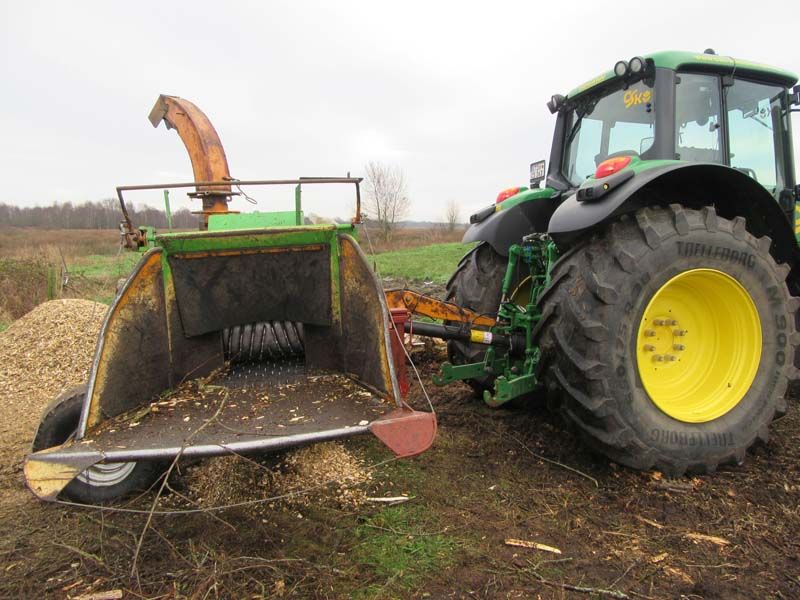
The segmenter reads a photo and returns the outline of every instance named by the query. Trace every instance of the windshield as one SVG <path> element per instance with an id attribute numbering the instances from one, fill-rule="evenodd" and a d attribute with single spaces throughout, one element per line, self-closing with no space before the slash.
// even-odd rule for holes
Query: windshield
<path id="1" fill-rule="evenodd" d="M 653 88 L 643 80 L 626 88 L 608 91 L 605 96 L 593 96 L 580 100 L 568 115 L 563 174 L 574 185 L 579 185 L 588 177 L 593 175 L 598 165 L 608 158 L 623 155 L 640 156 L 652 147 L 654 139 L 655 110 Z"/>

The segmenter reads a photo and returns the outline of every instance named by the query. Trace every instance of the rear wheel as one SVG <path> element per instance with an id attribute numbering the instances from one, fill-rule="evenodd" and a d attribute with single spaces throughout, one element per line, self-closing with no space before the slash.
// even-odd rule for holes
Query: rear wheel
<path id="1" fill-rule="evenodd" d="M 771 239 L 751 236 L 743 218 L 722 219 L 709 207 L 699 211 L 673 205 L 668 208 L 645 209 L 614 224 L 559 261 L 553 271 L 553 282 L 540 300 L 542 310 L 540 375 L 548 388 L 559 394 L 561 413 L 581 431 L 591 444 L 619 463 L 642 469 L 656 467 L 671 475 L 712 471 L 722 464 L 743 462 L 747 448 L 758 440 L 766 441 L 771 420 L 786 411 L 784 396 L 794 369 L 796 299 L 791 298 L 785 283 L 789 266 L 776 264 L 769 252 Z"/>
<path id="2" fill-rule="evenodd" d="M 67 485 L 62 493 L 66 498 L 80 503 L 93 504 L 105 503 L 130 494 L 148 489 L 163 470 L 161 463 L 143 462 L 127 462 L 125 463 L 99 463 L 78 474 L 76 478 Z M 55 399 L 46 409 L 41 420 L 32 445 L 32 451 L 35 452 L 63 444 L 74 436 L 78 428 L 86 387 L 82 385 L 68 390 Z"/>

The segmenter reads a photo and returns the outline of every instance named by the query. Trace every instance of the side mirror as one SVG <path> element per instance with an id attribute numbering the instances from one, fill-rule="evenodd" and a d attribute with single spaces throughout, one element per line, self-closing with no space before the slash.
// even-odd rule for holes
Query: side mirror
<path id="1" fill-rule="evenodd" d="M 792 92 L 789 96 L 789 102 L 790 106 L 800 106 L 800 85 L 793 86 Z"/>

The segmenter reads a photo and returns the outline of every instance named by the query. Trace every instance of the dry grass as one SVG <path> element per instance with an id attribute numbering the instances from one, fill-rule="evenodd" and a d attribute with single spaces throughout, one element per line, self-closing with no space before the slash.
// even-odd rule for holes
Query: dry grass
<path id="1" fill-rule="evenodd" d="M 119 232 L 115 230 L 82 230 L 60 229 L 55 230 L 32 228 L 2 227 L 0 231 L 0 258 L 29 259 L 34 257 L 52 264 L 60 264 L 63 258 L 68 264 L 77 258 L 90 255 L 115 255 L 119 248 Z"/>
<path id="2" fill-rule="evenodd" d="M 445 243 L 460 242 L 465 230 L 463 226 L 457 227 L 451 231 L 445 226 L 422 228 L 397 228 L 387 240 L 376 226 L 370 225 L 368 231 L 366 225 L 360 227 L 359 238 L 362 246 L 367 253 L 371 250 L 377 253 L 400 250 L 435 244 Z"/>

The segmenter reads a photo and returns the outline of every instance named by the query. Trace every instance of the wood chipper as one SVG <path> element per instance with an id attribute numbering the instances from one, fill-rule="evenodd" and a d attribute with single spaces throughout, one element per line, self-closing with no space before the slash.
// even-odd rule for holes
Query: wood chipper
<path id="1" fill-rule="evenodd" d="M 224 151 L 212 124 L 194 104 L 179 98 L 161 95 L 149 117 L 155 126 L 162 120 L 177 131 L 189 152 L 196 180 L 190 184 L 120 187 L 118 193 L 123 215 L 122 236 L 125 245 L 145 253 L 116 296 L 101 330 L 87 384 L 58 397 L 44 414 L 24 468 L 27 485 L 40 499 L 51 500 L 60 495 L 81 503 L 105 502 L 149 486 L 174 459 L 266 452 L 372 432 L 400 457 L 418 454 L 431 446 L 436 430 L 435 414 L 411 410 L 402 399 L 399 369 L 405 369 L 403 350 L 380 287 L 353 235 L 360 218 L 359 178 L 305 178 L 294 180 L 234 181 L 237 190 L 246 185 L 297 185 L 294 212 L 236 214 L 227 210 L 233 193 Z M 136 189 L 195 188 L 191 195 L 202 201 L 201 231 L 157 235 L 152 228 L 135 228 L 125 207 L 123 192 Z M 350 224 L 304 225 L 300 196 L 303 185 L 353 185 L 356 192 L 356 216 Z"/>

